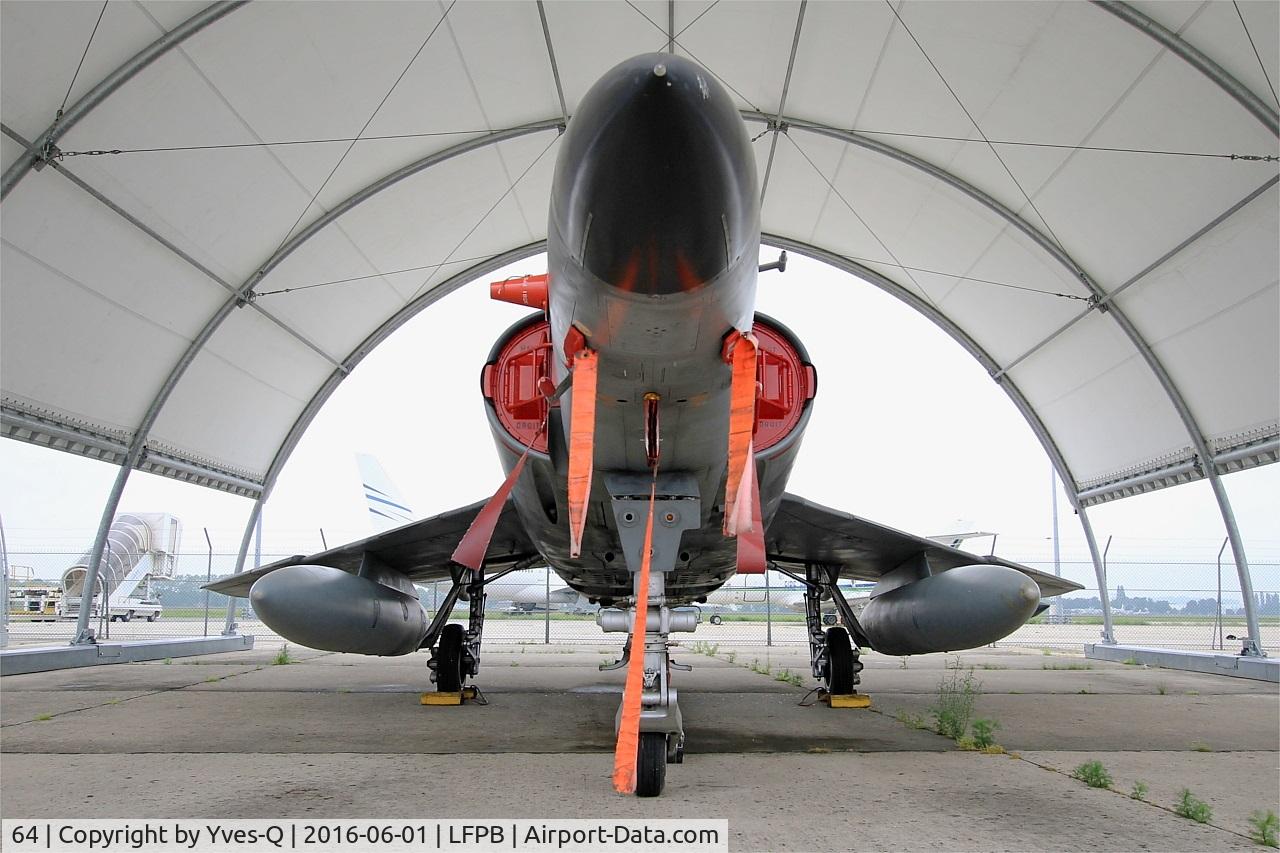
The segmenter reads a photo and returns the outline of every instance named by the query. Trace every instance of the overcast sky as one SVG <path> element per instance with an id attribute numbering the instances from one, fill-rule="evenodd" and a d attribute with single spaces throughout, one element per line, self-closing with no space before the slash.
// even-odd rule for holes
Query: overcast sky
<path id="1" fill-rule="evenodd" d="M 789 326 L 805 344 L 820 376 L 815 410 L 788 489 L 818 502 L 925 536 L 972 526 L 1000 534 L 996 552 L 1013 559 L 1049 559 L 1051 464 L 1027 425 L 999 386 L 944 332 L 888 294 L 837 270 L 793 255 L 788 272 L 761 275 L 759 309 Z M 491 301 L 482 281 L 449 295 L 400 330 L 365 360 L 331 398 L 293 454 L 266 508 L 264 534 L 267 554 L 318 551 L 322 527 L 330 545 L 367 535 L 370 527 L 354 459 L 356 451 L 376 454 L 420 518 L 489 496 L 503 477 L 482 410 L 478 378 L 496 336 L 526 312 L 516 306 Z M 8 440 L 0 441 L 0 507 L 11 551 L 54 548 L 77 551 L 89 544 L 116 469 L 87 459 Z M 1089 513 L 1101 542 L 1113 534 L 1111 560 L 1214 561 L 1225 533 L 1208 485 L 1200 482 L 1097 507 Z M 237 549 L 250 501 L 134 471 L 120 509 L 174 512 L 185 525 L 184 550 L 204 552 L 203 527 L 208 527 L 217 551 Z M 1252 562 L 1280 563 L 1280 465 L 1225 477 Z M 1087 561 L 1081 529 L 1060 493 L 1060 518 L 1064 560 Z M 1280 588 L 1277 569 L 1259 566 L 1255 588 Z M 540 256 L 511 268 L 512 273 L 542 272 Z"/>

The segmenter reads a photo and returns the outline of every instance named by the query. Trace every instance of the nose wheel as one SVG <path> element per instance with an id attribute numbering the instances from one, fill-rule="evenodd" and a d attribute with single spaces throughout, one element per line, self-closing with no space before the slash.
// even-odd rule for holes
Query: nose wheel
<path id="1" fill-rule="evenodd" d="M 661 794 L 665 781 L 665 771 L 668 760 L 667 734 L 660 732 L 641 732 L 638 749 L 635 794 L 640 797 L 654 797 Z"/>

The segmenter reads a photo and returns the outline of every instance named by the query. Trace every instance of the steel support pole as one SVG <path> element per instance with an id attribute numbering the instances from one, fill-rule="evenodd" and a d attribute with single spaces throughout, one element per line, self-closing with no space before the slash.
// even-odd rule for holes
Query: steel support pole
<path id="1" fill-rule="evenodd" d="M 1052 540 L 1054 573 L 1056 577 L 1061 577 L 1061 566 L 1057 494 L 1058 490 L 1056 469 L 1051 464 L 1051 496 L 1052 518 Z M 1057 621 L 1061 621 L 1062 611 L 1061 596 L 1055 596 L 1053 607 L 1053 613 Z"/>
<path id="2" fill-rule="evenodd" d="M 550 607 L 550 579 L 551 569 L 548 565 L 545 570 L 545 584 L 544 603 L 545 607 L 544 626 L 544 644 L 549 645 L 550 641 L 550 618 L 551 614 Z"/>
<path id="3" fill-rule="evenodd" d="M 1078 504 L 1078 500 L 1073 497 L 1073 503 L 1084 533 L 1094 567 L 1099 589 L 1099 595 L 1103 617 L 1103 630 L 1100 635 L 1102 643 L 1112 645 L 1116 644 L 1107 588 L 1107 581 L 1105 568 L 1086 509 Z"/>
<path id="4" fill-rule="evenodd" d="M 109 533 L 125 487 L 141 447 L 135 442 L 119 471 L 103 510 L 98 529 L 89 557 L 81 598 L 81 604 L 77 618 L 76 630 L 71 644 L 93 643 L 92 637 L 89 632 L 89 609 L 84 604 L 85 590 L 95 590 L 100 570 L 100 566 Z"/>
<path id="5" fill-rule="evenodd" d="M 1232 507 L 1226 494 L 1225 489 L 1211 459 L 1205 462 L 1205 472 L 1212 488 L 1226 527 L 1227 536 L 1234 555 L 1245 614 L 1248 634 L 1243 643 L 1242 655 L 1254 657 L 1267 657 L 1260 646 L 1260 628 L 1257 616 L 1255 599 L 1249 566 Z"/>
<path id="6" fill-rule="evenodd" d="M 265 495 L 255 501 L 247 521 L 238 553 L 234 574 L 238 575 L 243 571 L 251 538 L 260 522 L 263 505 L 266 499 Z M 237 625 L 235 620 L 236 608 L 236 599 L 229 596 L 223 633 L 224 636 L 234 636 L 237 632 Z"/>

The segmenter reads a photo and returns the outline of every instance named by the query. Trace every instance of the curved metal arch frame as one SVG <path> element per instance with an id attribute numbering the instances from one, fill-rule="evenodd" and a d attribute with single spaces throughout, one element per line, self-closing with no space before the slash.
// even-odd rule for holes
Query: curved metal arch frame
<path id="1" fill-rule="evenodd" d="M 343 362 L 343 368 L 334 370 L 312 396 L 282 442 L 265 476 L 260 496 L 255 500 L 248 519 L 237 556 L 234 574 L 243 572 L 249 547 L 259 516 L 281 472 L 303 435 L 323 406 L 345 378 L 370 352 L 411 319 L 442 298 L 469 282 L 503 267 L 545 251 L 546 244 L 545 240 L 505 251 L 455 274 L 408 303 L 369 335 Z M 224 633 L 232 633 L 234 626 L 234 608 L 228 608 Z"/>
<path id="2" fill-rule="evenodd" d="M 778 235 L 762 235 L 762 240 L 772 245 L 812 257 L 863 280 L 902 301 L 942 329 L 991 374 L 997 366 L 995 360 L 957 324 L 926 300 L 892 279 L 859 263 L 817 246 Z M 1034 408 L 1011 379 L 1001 376 L 994 380 L 1001 386 L 1030 427 L 1049 457 L 1063 484 L 1074 484 L 1075 480 L 1069 466 L 1053 438 Z M 1104 620 L 1100 637 L 1103 643 L 1115 644 L 1108 596 L 1104 592 L 1106 588 L 1105 571 L 1087 511 L 1074 488 L 1068 489 L 1068 498 L 1080 521 L 1094 568 Z"/>
<path id="3" fill-rule="evenodd" d="M 352 369 L 379 344 L 419 313 L 466 283 L 502 267 L 545 251 L 547 244 L 545 240 L 508 250 L 456 274 L 404 307 L 368 336 L 343 362 L 345 370 L 335 370 L 311 398 L 282 443 L 266 474 L 261 496 L 255 502 L 247 521 L 234 570 L 236 574 L 242 572 L 257 521 L 281 471 L 314 418 Z M 896 281 L 859 263 L 820 247 L 780 235 L 763 233 L 761 242 L 819 260 L 869 283 L 897 298 L 941 328 L 989 372 L 997 365 L 989 354 L 960 327 L 926 301 Z M 1034 409 L 1010 379 L 997 380 L 1040 442 L 1064 482 L 1074 482 L 1070 467 Z M 1100 590 L 1105 588 L 1105 579 L 1096 544 L 1086 511 L 1072 493 L 1071 501 L 1079 516 L 1091 553 Z M 1103 642 L 1114 642 L 1110 629 L 1109 602 L 1100 594 L 1106 617 Z M 226 632 L 233 630 L 233 611 L 228 610 Z"/>
<path id="4" fill-rule="evenodd" d="M 1247 559 L 1229 498 L 1214 465 L 1208 443 L 1184 396 L 1146 339 L 1117 304 L 1109 302 L 1104 313 L 1109 314 L 1134 347 L 1160 385 L 1187 432 L 1196 456 L 1196 464 L 1203 477 L 1209 481 L 1233 550 L 1249 628 L 1249 637 L 1245 645 L 1248 655 L 1264 656 L 1258 642 L 1259 629 L 1253 605 L 1254 598 Z M 752 111 L 743 113 L 744 118 L 771 123 L 777 131 L 800 129 L 846 142 L 882 154 L 926 173 L 983 205 L 1031 239 L 1079 279 L 1091 294 L 1095 308 L 1107 299 L 1108 294 L 1068 253 L 1008 207 L 962 179 L 915 156 L 852 132 L 811 122 L 786 119 L 776 123 L 768 115 Z M 1071 485 L 1072 503 L 1080 510 L 1079 494 L 1080 486 L 1074 479 L 1063 480 Z"/>
<path id="5" fill-rule="evenodd" d="M 262 264 L 209 321 L 163 387 L 134 440 L 140 455 L 150 428 L 176 382 L 203 345 L 234 307 L 244 302 L 267 274 L 309 239 L 346 212 L 403 179 L 466 152 L 531 133 L 564 127 L 562 119 L 557 118 L 474 138 L 405 166 L 366 186 L 304 228 Z M 1048 238 L 1001 203 L 962 179 L 921 159 L 855 133 L 799 120 L 783 119 L 786 127 L 806 130 L 875 151 L 917 169 L 952 187 L 1001 216 L 1081 279 L 1090 292 L 1102 299 L 1106 295 L 1074 260 Z M 1147 362 L 1181 416 L 1202 459 L 1211 459 L 1205 442 L 1172 380 L 1128 319 L 1113 305 L 1110 311 Z M 1051 438 L 1048 443 L 1065 483 L 1071 483 L 1071 501 L 1080 513 L 1078 486 Z M 1220 482 L 1214 490 L 1230 536 L 1234 527 L 1234 515 Z M 970 350 L 992 374 L 1000 369 L 989 357 Z M 1026 417 L 1034 411 L 1019 391 L 1014 399 Z M 1042 422 L 1036 416 L 1027 418 L 1039 435 L 1049 436 Z M 119 499 L 113 490 L 114 500 L 103 514 L 108 527 Z M 744 119 L 768 122 L 775 120 L 765 114 L 746 112 Z M 1248 585 L 1247 566 L 1241 572 L 1242 587 Z M 935 323 L 945 316 L 938 312 L 928 311 Z M 1212 482 L 1217 480 L 1217 474 L 1206 471 Z M 1238 553 L 1237 568 L 1243 556 L 1242 549 Z M 124 480 L 131 465 L 121 471 Z M 255 519 L 261 498 L 252 514 Z"/>
<path id="6" fill-rule="evenodd" d="M 171 370 L 150 404 L 134 434 L 105 504 L 89 560 L 87 584 L 96 577 L 111 525 L 131 472 L 139 463 L 145 451 L 151 430 L 174 389 L 209 340 L 234 309 L 248 303 L 256 287 L 270 272 L 319 231 L 359 204 L 402 180 L 455 157 L 504 141 L 551 129 L 562 130 L 564 120 L 557 118 L 475 137 L 424 157 L 389 174 L 358 191 L 310 223 L 269 256 L 244 283 L 234 291 L 205 324 Z M 88 642 L 88 608 L 82 608 L 74 642 Z M 259 498 L 252 515 L 255 521 L 261 503 Z M 340 365 L 336 372 L 346 372 L 347 368 Z M 235 611 L 231 607 L 228 618 Z"/>
<path id="7" fill-rule="evenodd" d="M 1238 79 L 1201 51 L 1173 32 L 1128 3 L 1121 0 L 1092 0 L 1094 5 L 1112 14 L 1148 36 L 1181 58 L 1217 85 L 1260 122 L 1273 134 L 1280 136 L 1280 114 Z"/>
<path id="8" fill-rule="evenodd" d="M 0 201 L 7 197 L 11 190 L 56 146 L 56 142 L 76 124 L 118 89 L 157 59 L 215 22 L 246 4 L 249 0 L 219 0 L 196 13 L 173 29 L 165 33 L 114 70 L 58 117 L 35 142 L 32 147 L 11 164 L 0 180 Z"/>
<path id="9" fill-rule="evenodd" d="M 201 10 L 113 71 L 54 123 L 38 141 L 41 151 L 47 151 L 58 137 L 149 64 L 192 35 L 244 4 L 248 0 L 225 0 Z M 1178 389 L 1131 322 L 1113 306 L 1111 312 L 1155 374 L 1186 425 L 1219 504 L 1236 559 L 1243 592 L 1248 585 L 1248 571 L 1230 503 L 1207 452 L 1207 444 Z M 174 385 L 211 334 L 239 302 L 246 298 L 274 264 L 266 263 L 210 321 L 177 364 L 146 415 L 117 481 L 113 488 L 90 562 L 91 571 L 97 568 L 109 523 L 129 473 L 145 445 L 146 435 Z M 1160 41 L 1214 81 L 1254 116 L 1258 105 L 1274 116 L 1265 104 L 1249 105 L 1250 90 L 1202 53 L 1127 5 L 1099 2 L 1100 6 Z M 7 170 L 0 182 L 0 200 L 39 162 L 39 154 L 29 150 Z M 325 215 L 286 244 L 289 253 L 335 217 Z M 1059 259 L 1099 297 L 1106 295 L 1064 252 Z M 938 177 L 957 189 L 968 184 L 940 169 Z M 369 196 L 394 182 L 384 179 L 369 186 Z M 1256 619 L 1250 618 L 1250 632 L 1256 645 Z M 1268 123 L 1265 115 L 1258 117 L 1275 132 L 1275 119 Z M 866 147 L 871 140 L 845 140 Z M 1011 223 L 1025 222 L 1009 211 Z M 350 206 L 365 200 L 357 193 Z M 986 195 L 973 187 L 972 198 Z M 843 131 L 825 128 L 838 138 Z M 1078 493 L 1078 485 L 1072 480 L 1072 494 Z M 77 631 L 82 636 L 88 620 Z M 1002 215 L 1006 208 L 991 208 Z M 1245 602 L 1251 604 L 1251 587 Z M 815 124 L 807 128 L 822 133 Z"/>

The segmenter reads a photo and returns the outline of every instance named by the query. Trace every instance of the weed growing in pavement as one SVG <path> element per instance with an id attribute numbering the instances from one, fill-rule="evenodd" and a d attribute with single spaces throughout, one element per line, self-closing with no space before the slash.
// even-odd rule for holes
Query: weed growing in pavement
<path id="1" fill-rule="evenodd" d="M 39 713 L 34 718 L 35 721 L 48 721 L 52 719 L 52 715 L 48 713 Z"/>
<path id="2" fill-rule="evenodd" d="M 972 722 L 972 738 L 977 748 L 985 750 L 995 745 L 994 733 L 1000 726 L 997 721 L 988 719 L 977 719 Z"/>
<path id="3" fill-rule="evenodd" d="M 1144 780 L 1136 780 L 1129 795 L 1131 799 L 1138 800 L 1145 800 L 1147 794 L 1149 790 L 1148 785 Z"/>
<path id="4" fill-rule="evenodd" d="M 1196 741 L 1191 744 L 1191 749 L 1197 752 L 1213 752 L 1212 748 L 1206 743 L 1202 741 Z"/>
<path id="5" fill-rule="evenodd" d="M 1125 665 L 1134 666 L 1139 665 L 1139 661 L 1134 657 L 1130 657 L 1121 662 Z"/>
<path id="6" fill-rule="evenodd" d="M 1087 664 L 1073 664 L 1046 664 L 1042 665 L 1042 670 L 1067 670 L 1071 671 L 1082 670 L 1091 670 L 1093 667 Z"/>
<path id="7" fill-rule="evenodd" d="M 1112 778 L 1103 764 L 1095 759 L 1081 764 L 1072 772 L 1072 777 L 1094 788 L 1109 788 L 1113 782 Z"/>
<path id="8" fill-rule="evenodd" d="M 289 652 L 289 647 L 286 642 L 272 660 L 272 665 L 287 665 L 293 663 L 294 661 Z"/>
<path id="9" fill-rule="evenodd" d="M 1180 790 L 1178 801 L 1174 808 L 1176 814 L 1199 823 L 1208 823 L 1212 818 L 1212 809 L 1208 804 L 1195 797 L 1187 788 Z"/>
<path id="10" fill-rule="evenodd" d="M 1250 835 L 1253 840 L 1259 844 L 1276 848 L 1280 848 L 1280 820 L 1274 811 L 1269 810 L 1264 813 L 1260 811 L 1254 812 L 1248 820 L 1251 828 Z"/>
<path id="11" fill-rule="evenodd" d="M 1156 694 L 1163 695 L 1167 695 L 1167 685 L 1163 682 L 1158 682 L 1155 686 Z"/>
<path id="12" fill-rule="evenodd" d="M 937 702 L 931 710 L 936 720 L 936 732 L 957 741 L 967 733 L 977 697 L 980 693 L 981 683 L 974 678 L 972 668 L 962 668 L 957 660 L 955 667 L 948 665 L 943 679 L 939 682 Z"/>

